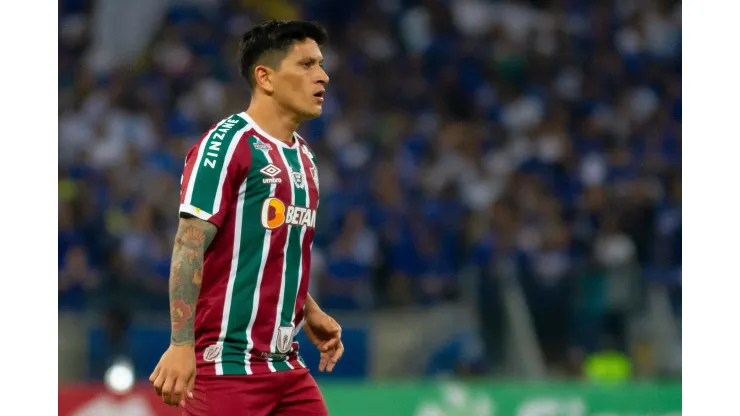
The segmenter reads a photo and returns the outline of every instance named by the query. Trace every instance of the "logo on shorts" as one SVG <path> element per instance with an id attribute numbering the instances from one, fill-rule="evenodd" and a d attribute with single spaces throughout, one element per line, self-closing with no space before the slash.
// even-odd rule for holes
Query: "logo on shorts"
<path id="1" fill-rule="evenodd" d="M 203 354 L 203 359 L 208 362 L 212 362 L 219 358 L 221 356 L 222 348 L 220 345 L 216 344 L 207 347 Z"/>
<path id="2" fill-rule="evenodd" d="M 293 332 L 293 327 L 288 327 L 282 326 L 278 328 L 277 350 L 281 353 L 285 354 L 289 352 L 291 348 L 292 344 Z"/>

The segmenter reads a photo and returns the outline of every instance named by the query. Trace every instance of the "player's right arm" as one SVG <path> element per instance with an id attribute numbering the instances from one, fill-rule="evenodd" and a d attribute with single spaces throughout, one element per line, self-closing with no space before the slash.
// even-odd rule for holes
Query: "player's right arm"
<path id="1" fill-rule="evenodd" d="M 225 218 L 229 206 L 236 198 L 240 184 L 244 181 L 249 166 L 243 162 L 251 160 L 247 140 L 240 141 L 240 136 L 245 131 L 246 122 L 233 116 L 208 130 L 202 139 L 187 155 L 181 184 L 180 205 L 180 219 L 173 249 L 169 283 L 171 330 L 171 343 L 151 375 L 150 380 L 165 403 L 172 405 L 184 404 L 185 394 L 192 397 L 196 370 L 194 325 L 197 301 L 199 296 L 204 273 L 205 256 Z"/>
<path id="2" fill-rule="evenodd" d="M 202 281 L 205 253 L 216 235 L 217 227 L 213 224 L 201 219 L 184 214 L 179 223 L 173 250 L 169 283 L 171 330 L 171 343 L 150 377 L 157 394 L 161 396 L 164 402 L 171 405 L 183 404 L 185 392 L 192 398 L 196 368 L 194 346 L 194 327 L 195 309 Z"/>
<path id="3" fill-rule="evenodd" d="M 205 256 L 206 251 L 216 235 L 217 227 L 213 224 L 195 217 L 184 216 L 180 220 L 174 244 L 171 266 L 169 285 L 171 327 L 171 346 L 178 346 L 194 347 L 194 312 L 201 286 Z"/>

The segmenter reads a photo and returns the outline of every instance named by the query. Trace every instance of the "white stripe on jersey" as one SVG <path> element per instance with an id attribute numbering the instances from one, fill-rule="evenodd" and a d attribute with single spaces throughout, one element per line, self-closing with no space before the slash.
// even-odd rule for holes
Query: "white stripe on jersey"
<path id="1" fill-rule="evenodd" d="M 213 216 L 218 212 L 220 208 L 224 183 L 226 179 L 229 166 L 236 148 L 241 140 L 243 134 L 250 129 L 250 125 L 248 123 L 245 127 L 237 131 L 231 141 L 224 160 L 220 175 L 219 181 L 214 200 L 214 205 L 211 212 Z"/>
<path id="2" fill-rule="evenodd" d="M 290 241 L 291 228 L 294 227 L 286 226 L 286 239 L 283 251 L 284 262 L 281 277 L 281 283 L 276 311 L 276 320 L 270 345 L 270 352 L 274 352 L 277 351 L 277 343 L 278 331 L 281 325 L 281 316 L 284 300 L 284 292 L 287 267 L 287 251 Z M 295 186 L 291 166 L 288 162 L 282 147 L 278 147 L 278 151 L 286 167 L 290 183 L 291 193 L 291 205 L 295 205 Z M 269 367 L 273 372 L 276 371 L 273 365 L 270 363 Z M 291 364 L 286 359 L 285 363 L 290 367 L 293 368 Z"/>
<path id="3" fill-rule="evenodd" d="M 236 210 L 233 248 L 231 265 L 227 287 L 224 301 L 222 318 L 221 329 L 217 344 L 222 352 L 215 361 L 216 375 L 223 375 L 223 366 L 222 362 L 224 341 L 227 333 L 234 285 L 237 273 L 240 249 L 240 243 L 242 228 L 244 199 L 247 185 L 247 179 L 245 179 L 239 189 L 239 195 Z"/>

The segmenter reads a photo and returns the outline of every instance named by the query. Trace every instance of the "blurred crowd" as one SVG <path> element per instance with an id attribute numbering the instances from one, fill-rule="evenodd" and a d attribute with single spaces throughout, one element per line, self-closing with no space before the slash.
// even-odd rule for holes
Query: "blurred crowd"
<path id="1" fill-rule="evenodd" d="M 80 310 L 118 303 L 132 308 L 166 310 L 169 263 L 177 219 L 179 184 L 185 153 L 211 124 L 248 106 L 249 88 L 239 79 L 235 59 L 239 36 L 254 24 L 272 17 L 295 17 L 319 21 L 330 31 L 330 42 L 323 49 L 330 80 L 323 116 L 300 127 L 318 155 L 322 195 L 313 260 L 312 291 L 325 308 L 361 310 L 414 305 L 421 307 L 459 298 L 461 272 L 474 269 L 485 316 L 494 316 L 500 279 L 514 275 L 522 284 L 539 334 L 554 357 L 564 355 L 566 342 L 593 349 L 607 338 L 614 344 L 623 338 L 625 312 L 639 302 L 646 284 L 668 285 L 680 315 L 681 230 L 681 2 L 665 0 L 504 0 L 392 0 L 345 2 L 339 0 L 174 2 L 151 40 L 134 62 L 121 68 L 92 64 L 88 53 L 93 33 L 89 0 L 60 2 L 59 77 L 59 307 Z"/>

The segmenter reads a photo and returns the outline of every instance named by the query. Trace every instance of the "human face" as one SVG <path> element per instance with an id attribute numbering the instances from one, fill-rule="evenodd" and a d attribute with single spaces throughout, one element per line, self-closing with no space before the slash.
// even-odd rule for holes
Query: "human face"
<path id="1" fill-rule="evenodd" d="M 322 66 L 323 62 L 323 57 L 317 43 L 312 38 L 295 43 L 282 62 L 278 71 L 275 72 L 274 83 L 274 98 L 283 106 L 293 111 L 303 120 L 313 119 L 321 115 L 325 89 L 329 79 Z"/>

